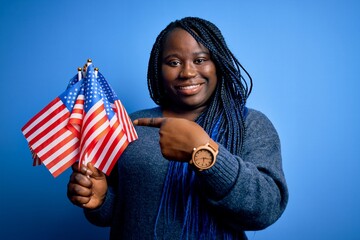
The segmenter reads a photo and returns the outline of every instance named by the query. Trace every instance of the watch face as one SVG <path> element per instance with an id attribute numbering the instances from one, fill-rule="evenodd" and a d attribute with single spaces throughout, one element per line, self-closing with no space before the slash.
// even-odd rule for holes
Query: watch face
<path id="1" fill-rule="evenodd" d="M 211 166 L 213 162 L 213 155 L 209 150 L 205 149 L 201 149 L 197 151 L 194 156 L 194 163 L 197 167 L 202 168 L 206 168 Z"/>

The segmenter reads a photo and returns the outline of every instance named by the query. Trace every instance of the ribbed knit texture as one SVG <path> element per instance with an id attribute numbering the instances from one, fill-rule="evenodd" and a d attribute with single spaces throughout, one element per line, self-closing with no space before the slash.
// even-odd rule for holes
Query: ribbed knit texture
<path id="1" fill-rule="evenodd" d="M 226 149 L 221 145 L 219 145 L 219 152 L 217 156 L 217 160 L 213 167 L 207 170 L 203 171 L 199 173 L 202 178 L 204 183 L 212 188 L 212 192 L 214 199 L 218 199 L 225 195 L 231 188 L 236 180 L 238 176 L 239 168 L 239 163 L 236 158 L 228 158 Z"/>
<path id="2" fill-rule="evenodd" d="M 239 235 L 236 239 L 247 239 L 243 231 L 264 229 L 276 221 L 282 214 L 286 206 L 288 198 L 288 190 L 282 169 L 280 147 L 280 142 L 275 129 L 266 116 L 255 110 L 250 109 L 245 121 L 247 129 L 247 134 L 244 140 L 244 148 L 242 156 L 234 156 L 220 144 L 216 164 L 210 169 L 197 173 L 201 194 L 207 202 L 201 202 L 215 217 L 215 223 L 225 228 L 237 231 Z M 168 171 L 169 161 L 163 158 L 159 146 L 159 134 L 157 128 L 145 127 L 135 127 L 140 138 L 129 145 L 119 160 L 109 179 L 109 190 L 104 203 L 100 208 L 91 211 L 85 210 L 87 219 L 97 226 L 111 226 L 110 239 L 154 239 L 154 228 L 158 211 L 160 205 L 163 186 Z M 162 213 L 158 219 L 157 234 L 158 239 L 181 239 L 184 213 L 178 212 L 177 216 L 170 226 Z M 141 117 L 162 117 L 160 108 L 155 108 L 138 112 L 131 115 L 133 119 Z M 188 239 L 197 239 L 190 235 Z M 227 239 L 220 236 L 216 239 Z"/>

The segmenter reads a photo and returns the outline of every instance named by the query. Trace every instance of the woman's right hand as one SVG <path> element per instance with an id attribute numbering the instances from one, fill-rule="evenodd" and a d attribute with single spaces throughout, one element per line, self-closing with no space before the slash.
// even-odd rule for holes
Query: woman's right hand
<path id="1" fill-rule="evenodd" d="M 100 207 L 104 200 L 106 195 L 107 189 L 107 183 L 106 178 L 104 173 L 94 167 L 92 163 L 88 163 L 87 166 L 83 165 L 79 168 L 79 164 L 75 162 L 72 166 L 73 173 L 71 174 L 67 189 L 67 195 L 69 199 L 73 204 L 84 208 L 93 209 Z"/>

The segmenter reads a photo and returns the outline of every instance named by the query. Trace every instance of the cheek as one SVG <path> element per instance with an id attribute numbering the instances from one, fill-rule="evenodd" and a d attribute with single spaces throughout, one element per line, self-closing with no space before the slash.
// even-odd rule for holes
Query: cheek
<path id="1" fill-rule="evenodd" d="M 169 93 L 171 86 L 171 79 L 173 78 L 171 72 L 167 70 L 163 67 L 162 69 L 161 76 L 162 77 L 161 81 L 163 85 L 164 89 L 166 93 Z"/>
<path id="2" fill-rule="evenodd" d="M 207 77 L 210 81 L 210 85 L 215 86 L 216 86 L 218 77 L 216 71 L 215 65 L 213 64 L 211 64 L 207 66 L 203 69 L 204 74 L 205 73 Z"/>
<path id="3" fill-rule="evenodd" d="M 173 79 L 175 75 L 174 70 L 173 72 L 170 68 L 169 70 L 169 67 L 163 66 L 162 69 L 161 75 L 164 83 L 165 83 L 172 80 Z"/>
<path id="4" fill-rule="evenodd" d="M 217 73 L 216 75 L 216 67 L 215 65 L 212 61 L 208 63 L 209 64 L 204 65 L 202 71 L 208 75 L 208 77 L 212 78 L 216 77 Z"/>

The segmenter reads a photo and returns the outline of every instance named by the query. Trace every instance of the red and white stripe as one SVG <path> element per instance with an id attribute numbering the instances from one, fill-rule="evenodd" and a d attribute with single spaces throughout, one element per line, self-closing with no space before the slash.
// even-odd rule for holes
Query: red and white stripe
<path id="1" fill-rule="evenodd" d="M 29 121 L 22 129 L 23 134 L 29 143 L 30 148 L 33 154 L 34 164 L 39 164 L 42 162 L 49 170 L 54 177 L 56 177 L 77 161 L 85 163 L 90 161 L 100 170 L 108 175 L 123 152 L 130 142 L 134 141 L 138 138 L 137 134 L 129 117 L 120 100 L 115 101 L 113 107 L 116 114 L 109 120 L 105 110 L 103 100 L 99 101 L 92 106 L 88 112 L 84 112 L 84 95 L 78 95 L 78 96 L 71 114 L 59 97 L 55 99 Z"/>
<path id="2" fill-rule="evenodd" d="M 106 136 L 99 141 L 92 150 L 87 158 L 91 159 L 95 167 L 102 170 L 104 173 L 109 174 L 114 166 L 116 162 L 129 143 L 125 134 L 122 128 L 120 128 L 120 123 L 115 114 L 110 122 L 110 129 Z"/>
<path id="3" fill-rule="evenodd" d="M 79 139 L 69 130 L 66 127 L 69 120 L 70 113 L 59 97 L 57 97 L 42 110 L 31 119 L 22 129 L 22 131 L 32 150 L 46 167 L 47 167 L 53 176 L 55 177 L 64 171 L 74 163 L 78 158 L 79 153 L 78 149 L 79 143 Z"/>
<path id="4" fill-rule="evenodd" d="M 80 147 L 81 151 L 80 158 L 81 161 L 85 161 L 86 154 L 88 155 L 95 146 L 102 138 L 106 136 L 110 129 L 110 123 L 102 100 L 97 101 L 85 114 L 82 127 Z"/>
<path id="5" fill-rule="evenodd" d="M 123 128 L 127 137 L 129 142 L 136 141 L 134 140 L 138 139 L 138 136 L 133 125 L 131 120 L 122 104 L 120 100 L 117 100 L 114 102 L 115 106 L 115 111 L 117 115 L 117 116 L 120 120 L 120 124 L 121 122 L 123 125 L 122 129 Z"/>
<path id="6" fill-rule="evenodd" d="M 119 100 L 117 100 L 113 106 L 112 104 L 113 109 L 116 113 L 109 122 L 109 130 L 95 145 L 88 153 L 87 157 L 94 165 L 96 167 L 104 172 L 109 175 L 116 162 L 130 142 L 131 142 L 137 139 L 137 134 L 127 113 Z"/>
<path id="7" fill-rule="evenodd" d="M 80 136 L 81 131 L 81 127 L 84 115 L 84 95 L 80 94 L 79 94 L 76 101 L 70 116 L 68 127 L 73 133 L 79 136 Z"/>

